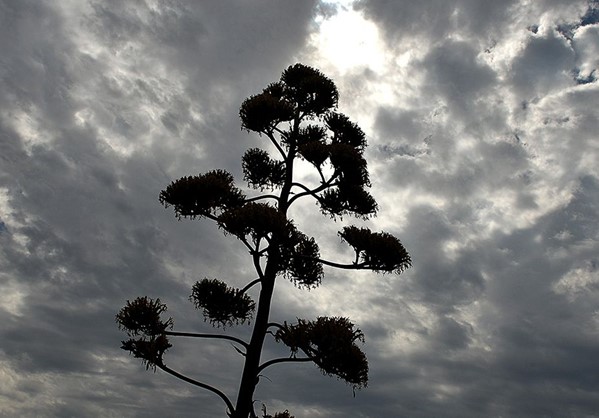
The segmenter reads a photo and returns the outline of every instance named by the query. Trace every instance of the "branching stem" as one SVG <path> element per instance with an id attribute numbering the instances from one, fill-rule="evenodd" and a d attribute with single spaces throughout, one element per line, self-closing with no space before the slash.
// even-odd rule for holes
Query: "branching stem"
<path id="1" fill-rule="evenodd" d="M 284 358 L 276 358 L 268 361 L 259 366 L 258 371 L 259 372 L 263 371 L 263 370 L 272 365 L 280 363 L 291 362 L 314 362 L 313 358 L 307 357 L 295 358 L 297 357 L 288 357 Z"/>
<path id="2" fill-rule="evenodd" d="M 261 278 L 257 278 L 249 283 L 243 288 L 239 291 L 239 295 L 243 294 L 249 290 L 252 287 L 257 284 L 261 282 L 262 279 Z"/>
<path id="3" fill-rule="evenodd" d="M 320 262 L 323 264 L 333 267 L 343 269 L 357 270 L 362 269 L 368 269 L 368 265 L 366 263 L 362 263 L 342 264 L 329 261 L 317 258 L 315 258 L 315 260 Z"/>
<path id="4" fill-rule="evenodd" d="M 181 332 L 169 331 L 164 332 L 165 335 L 187 337 L 201 338 L 214 339 L 222 339 L 232 341 L 237 343 L 241 345 L 247 349 L 249 345 L 248 343 L 236 337 L 231 336 L 227 335 L 216 334 L 196 333 Z"/>
<path id="5" fill-rule="evenodd" d="M 306 191 L 294 195 L 294 196 L 289 199 L 289 206 L 296 200 L 302 197 L 310 195 L 314 197 L 317 201 L 321 202 L 321 198 L 316 194 L 328 188 L 333 187 L 337 185 L 337 183 L 332 183 L 328 182 L 322 184 L 314 189 L 310 189 L 304 185 L 300 183 L 293 183 L 292 185 L 300 188 Z"/>
<path id="6" fill-rule="evenodd" d="M 197 381 L 179 373 L 179 372 L 173 370 L 163 364 L 157 364 L 157 367 L 170 374 L 186 382 L 197 386 L 212 392 L 219 396 L 223 400 L 227 407 L 229 411 L 227 414 L 230 416 L 233 416 L 235 410 L 233 404 L 229 399 L 223 392 L 216 388 L 210 385 Z"/>
<path id="7" fill-rule="evenodd" d="M 287 155 L 282 148 L 279 143 L 274 136 L 272 132 L 266 132 L 266 134 L 270 140 L 274 145 L 282 156 L 283 160 L 287 160 Z M 276 127 L 272 129 L 276 129 L 280 134 L 282 132 Z"/>
<path id="8" fill-rule="evenodd" d="M 256 251 L 252 253 L 253 264 L 258 275 L 258 279 L 263 280 L 264 278 L 264 273 L 260 263 L 261 256 L 263 252 L 261 251 Z"/>

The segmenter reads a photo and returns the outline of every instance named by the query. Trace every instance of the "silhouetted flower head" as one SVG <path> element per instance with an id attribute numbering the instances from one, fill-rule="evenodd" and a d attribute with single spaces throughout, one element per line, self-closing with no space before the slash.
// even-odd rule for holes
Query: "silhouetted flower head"
<path id="1" fill-rule="evenodd" d="M 295 135 L 288 135 L 283 138 L 286 143 L 292 143 L 296 144 L 298 148 L 299 156 L 319 168 L 329 157 L 329 147 L 326 141 L 326 129 L 320 126 L 314 125 L 310 125 L 299 129 Z"/>
<path id="2" fill-rule="evenodd" d="M 355 328 L 349 319 L 340 317 L 320 317 L 315 321 L 307 321 L 299 318 L 297 324 L 284 324 L 283 328 L 278 330 L 275 335 L 276 340 L 282 342 L 290 348 L 294 355 L 300 350 L 313 360 L 324 374 L 337 376 L 356 388 L 366 387 L 368 380 L 368 363 L 365 355 L 356 344 L 357 341 L 364 342 L 364 336 L 361 330 Z"/>
<path id="3" fill-rule="evenodd" d="M 247 130 L 261 133 L 270 131 L 276 124 L 293 119 L 294 112 L 293 105 L 286 100 L 282 95 L 283 88 L 279 85 L 272 85 L 260 94 L 252 96 L 245 100 L 240 107 L 240 116 L 242 123 L 242 128 Z"/>
<path id="4" fill-rule="evenodd" d="M 365 219 L 376 214 L 378 206 L 374 198 L 362 187 L 353 185 L 346 182 L 341 182 L 337 188 L 326 190 L 319 201 L 321 210 L 324 214 L 328 214 L 333 217 L 347 215 L 353 215 Z"/>
<path id="5" fill-rule="evenodd" d="M 338 102 L 338 92 L 334 82 L 317 69 L 298 63 L 287 68 L 283 73 L 281 77 L 281 81 L 286 87 L 285 94 L 289 101 L 296 104 L 298 110 L 307 115 L 320 115 L 332 108 L 336 107 Z"/>
<path id="6" fill-rule="evenodd" d="M 202 309 L 205 317 L 213 326 L 226 326 L 236 324 L 240 324 L 251 319 L 255 306 L 254 301 L 247 295 L 239 292 L 241 290 L 230 287 L 225 283 L 216 279 L 211 279 L 206 278 L 195 283 L 192 288 L 192 293 L 189 299 L 192 301 L 197 309 Z"/>
<path id="7" fill-rule="evenodd" d="M 367 167 L 367 163 L 361 153 L 351 146 L 346 144 L 335 143 L 329 146 L 330 152 L 330 159 L 334 168 L 340 172 L 340 180 L 346 183 L 350 183 L 357 186 L 370 186 L 370 181 Z"/>
<path id="8" fill-rule="evenodd" d="M 223 170 L 219 169 L 195 176 L 183 177 L 171 183 L 165 190 L 161 191 L 159 199 L 162 204 L 166 207 L 173 204 L 177 218 L 185 217 L 194 218 L 210 215 L 242 205 L 245 200 L 245 196 L 234 184 L 234 180 L 231 174 Z"/>
<path id="9" fill-rule="evenodd" d="M 325 118 L 325 122 L 327 126 L 333 133 L 332 142 L 335 143 L 345 144 L 350 146 L 361 152 L 363 151 L 366 146 L 365 134 L 358 125 L 350 121 L 347 116 L 339 113 L 331 112 Z"/>
<path id="10" fill-rule="evenodd" d="M 287 278 L 294 282 L 297 286 L 310 288 L 316 287 L 320 284 L 324 274 L 322 263 L 318 260 L 320 256 L 319 252 L 319 248 L 314 238 L 307 236 L 298 230 L 294 230 L 287 241 L 282 245 L 282 257 L 285 262 L 285 274 Z"/>
<path id="11" fill-rule="evenodd" d="M 126 341 L 122 341 L 121 349 L 128 351 L 136 358 L 140 358 L 147 369 L 151 368 L 155 371 L 157 366 L 163 366 L 163 355 L 168 348 L 172 347 L 168 339 L 165 335 L 159 335 L 149 338 L 130 339 Z"/>
<path id="12" fill-rule="evenodd" d="M 162 333 L 167 329 L 172 327 L 173 322 L 171 317 L 164 322 L 159 316 L 167 310 L 166 305 L 161 303 L 160 299 L 153 299 L 145 297 L 139 297 L 132 301 L 126 300 L 126 306 L 122 308 L 116 316 L 116 321 L 118 325 L 119 329 L 126 331 L 130 336 L 145 335 L 158 335 Z"/>
<path id="13" fill-rule="evenodd" d="M 297 145 L 301 145 L 309 143 L 318 142 L 324 143 L 327 137 L 327 132 L 325 128 L 317 125 L 310 124 L 306 126 L 299 129 L 295 137 L 297 141 Z M 283 137 L 284 141 L 289 141 L 288 137 Z"/>
<path id="14" fill-rule="evenodd" d="M 292 226 L 285 216 L 269 204 L 250 202 L 240 207 L 230 210 L 219 216 L 218 220 L 219 226 L 229 233 L 241 238 L 243 238 L 249 235 L 256 242 L 261 238 L 265 238 L 273 234 L 285 234 Z"/>
<path id="15" fill-rule="evenodd" d="M 248 183 L 249 186 L 263 190 L 267 187 L 271 189 L 284 183 L 285 177 L 285 167 L 282 161 L 277 161 L 270 158 L 267 152 L 258 148 L 253 148 L 246 151 L 242 159 L 242 167 L 244 174 L 244 178 Z"/>
<path id="16" fill-rule="evenodd" d="M 127 301 L 126 306 L 122 308 L 116 316 L 116 321 L 120 329 L 126 331 L 130 337 L 141 337 L 139 338 L 131 338 L 127 341 L 123 341 L 121 348 L 130 352 L 137 358 L 141 358 L 147 369 L 152 367 L 155 371 L 156 365 L 162 365 L 162 357 L 164 353 L 171 346 L 164 332 L 172 327 L 173 322 L 171 317 L 164 322 L 159 316 L 167 310 L 166 305 L 162 304 L 159 299 L 154 300 L 147 297 L 139 297 L 132 301 Z"/>
<path id="17" fill-rule="evenodd" d="M 400 273 L 411 266 L 411 259 L 406 249 L 397 238 L 390 234 L 385 232 L 379 233 L 373 233 L 367 228 L 360 228 L 353 226 L 349 226 L 344 228 L 339 233 L 342 239 L 354 248 L 357 257 L 369 268 L 375 271 L 391 272 L 393 271 Z"/>

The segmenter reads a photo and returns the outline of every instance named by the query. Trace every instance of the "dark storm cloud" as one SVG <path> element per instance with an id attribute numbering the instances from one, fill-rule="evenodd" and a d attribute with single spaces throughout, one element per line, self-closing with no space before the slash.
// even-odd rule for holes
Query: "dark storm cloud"
<path id="1" fill-rule="evenodd" d="M 591 292 L 573 304 L 565 295 L 554 292 L 554 285 L 582 260 L 595 259 L 597 248 L 597 229 L 594 224 L 597 216 L 597 178 L 583 178 L 577 191 L 567 205 L 544 216 L 533 226 L 499 238 L 497 242 L 500 253 L 510 261 L 491 273 L 495 279 L 489 282 L 488 300 L 494 307 L 495 316 L 489 315 L 481 325 L 486 326 L 493 342 L 494 373 L 500 373 L 513 384 L 504 394 L 509 415 L 521 410 L 530 415 L 552 415 L 571 416 L 584 415 L 593 401 L 592 393 L 597 389 L 596 368 L 591 354 L 597 343 L 591 330 L 595 327 L 589 306 L 583 300 L 593 296 Z M 580 392 L 580 397 L 572 398 L 561 394 Z M 569 232 L 565 243 L 562 237 L 564 230 Z"/>
<path id="2" fill-rule="evenodd" d="M 513 62 L 513 65 L 511 70 L 513 83 L 516 90 L 529 96 L 534 96 L 537 91 L 544 92 L 548 90 L 552 90 L 572 83 L 569 72 L 574 66 L 574 52 L 563 38 L 550 35 L 548 37 L 540 38 L 532 38 L 523 51 L 521 56 Z"/>
<path id="3" fill-rule="evenodd" d="M 381 214 L 369 225 L 398 235 L 413 257 L 414 267 L 401 276 L 334 273 L 330 269 L 321 288 L 306 292 L 285 281 L 279 283 L 271 317 L 278 321 L 326 315 L 349 315 L 364 332 L 371 371 L 369 387 L 353 396 L 351 388 L 321 374 L 311 363 L 266 369 L 256 396 L 273 411 L 288 409 L 297 417 L 366 417 L 593 416 L 597 408 L 597 342 L 599 177 L 596 137 L 599 127 L 596 109 L 597 30 L 595 2 L 546 0 L 537 2 L 456 0 L 452 1 L 389 2 L 359 1 L 356 8 L 378 26 L 386 43 L 387 70 L 357 69 L 335 79 L 358 119 L 373 117 L 367 154 Z M 68 2 L 5 1 L 0 3 L 0 289 L 0 369 L 3 416 L 223 416 L 224 409 L 216 397 L 161 373 L 153 374 L 118 348 L 123 335 L 115 328 L 114 315 L 127 299 L 142 295 L 162 298 L 180 331 L 210 330 L 187 299 L 192 282 L 205 276 L 221 278 L 238 287 L 253 276 L 243 247 L 207 221 L 178 221 L 156 201 L 159 191 L 177 177 L 223 167 L 241 178 L 239 156 L 262 139 L 239 131 L 238 106 L 245 97 L 258 92 L 298 56 L 310 57 L 315 45 L 302 49 L 318 26 L 313 16 L 331 20 L 341 7 L 309 1 L 195 2 L 110 1 Z M 183 340 L 166 354 L 170 365 L 234 394 L 242 360 L 229 344 Z M 298 225 L 319 238 L 323 255 L 340 262 L 352 254 L 335 233 L 342 225 L 325 223 L 312 202 L 295 208 Z M 394 99 L 366 98 L 373 83 L 383 83 Z M 263 358 L 289 356 L 288 350 L 269 342 Z M 408 45 L 413 50 L 401 69 L 393 63 Z M 234 335 L 247 336 L 248 326 L 230 330 Z"/>
<path id="4" fill-rule="evenodd" d="M 476 62 L 478 51 L 466 42 L 447 41 L 438 45 L 428 53 L 421 63 L 421 70 L 426 73 L 426 84 L 430 85 L 432 95 L 437 88 L 443 98 L 449 99 L 448 106 L 455 112 L 474 113 L 478 98 L 488 90 L 495 83 L 495 74 L 487 65 Z"/>

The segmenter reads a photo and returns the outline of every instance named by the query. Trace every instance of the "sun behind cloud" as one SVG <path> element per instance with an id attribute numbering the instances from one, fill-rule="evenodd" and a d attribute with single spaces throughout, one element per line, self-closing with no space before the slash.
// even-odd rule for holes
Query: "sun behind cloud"
<path id="1" fill-rule="evenodd" d="M 384 46 L 380 38 L 376 24 L 365 19 L 362 13 L 345 6 L 350 2 L 333 2 L 337 7 L 337 13 L 329 17 L 317 17 L 316 22 L 319 26 L 319 30 L 313 34 L 310 40 L 310 44 L 316 51 L 316 55 L 328 66 L 333 67 L 342 74 L 357 67 L 365 67 L 377 72 L 382 71 L 385 64 L 385 55 Z"/>

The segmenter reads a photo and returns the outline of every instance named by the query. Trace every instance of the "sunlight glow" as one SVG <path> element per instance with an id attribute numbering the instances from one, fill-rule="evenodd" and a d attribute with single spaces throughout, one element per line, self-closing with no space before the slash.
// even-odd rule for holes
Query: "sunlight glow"
<path id="1" fill-rule="evenodd" d="M 356 67 L 364 67 L 377 72 L 383 71 L 385 63 L 385 54 L 377 26 L 363 17 L 361 13 L 340 7 L 340 11 L 332 17 L 319 21 L 320 30 L 312 36 L 311 43 L 323 61 L 336 68 L 339 72 L 343 73 Z"/>

